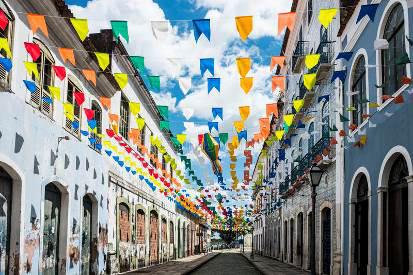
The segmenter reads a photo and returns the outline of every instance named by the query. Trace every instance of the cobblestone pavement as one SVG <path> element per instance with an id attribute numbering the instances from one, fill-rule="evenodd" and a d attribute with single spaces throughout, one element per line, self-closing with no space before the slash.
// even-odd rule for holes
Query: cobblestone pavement
<path id="1" fill-rule="evenodd" d="M 209 261 L 198 269 L 191 273 L 191 275 L 229 275 L 233 274 L 238 275 L 257 275 L 261 274 L 244 256 L 237 251 L 225 251 L 213 259 Z"/>

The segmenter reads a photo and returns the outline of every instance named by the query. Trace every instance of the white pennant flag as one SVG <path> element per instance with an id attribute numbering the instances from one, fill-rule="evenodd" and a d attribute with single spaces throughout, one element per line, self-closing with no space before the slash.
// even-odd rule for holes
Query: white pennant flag
<path id="1" fill-rule="evenodd" d="M 192 85 L 192 81 L 191 77 L 182 77 L 184 78 L 179 78 L 179 86 L 183 94 L 186 95 L 189 91 L 190 90 Z"/>
<path id="2" fill-rule="evenodd" d="M 184 117 L 188 120 L 191 118 L 194 113 L 194 110 L 191 108 L 183 108 L 183 111 L 182 109 Z"/>
<path id="3" fill-rule="evenodd" d="M 186 130 L 187 128 L 187 130 L 190 129 L 191 129 L 195 127 L 195 126 L 194 122 L 184 122 L 183 124 Z"/>
<path id="4" fill-rule="evenodd" d="M 168 33 L 169 29 L 169 22 L 167 21 L 151 21 L 151 25 L 153 34 L 156 39 L 164 39 Z"/>

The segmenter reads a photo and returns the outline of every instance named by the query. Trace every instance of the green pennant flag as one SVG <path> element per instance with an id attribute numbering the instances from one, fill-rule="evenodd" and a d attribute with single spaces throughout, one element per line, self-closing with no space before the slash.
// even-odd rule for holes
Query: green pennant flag
<path id="1" fill-rule="evenodd" d="M 111 21 L 112 31 L 115 38 L 118 43 L 119 36 L 121 36 L 129 43 L 128 24 L 128 22 L 126 21 Z"/>
<path id="2" fill-rule="evenodd" d="M 330 128 L 330 131 L 334 132 L 339 130 L 337 129 L 336 125 L 332 125 L 334 126 Z"/>
<path id="3" fill-rule="evenodd" d="M 405 51 L 403 54 L 398 57 L 395 61 L 395 64 L 398 65 L 404 65 L 410 63 L 411 63 L 411 62 L 407 53 Z"/>
<path id="4" fill-rule="evenodd" d="M 188 173 L 189 176 L 194 175 L 194 171 L 192 170 L 191 169 Z"/>
<path id="5" fill-rule="evenodd" d="M 147 77 L 149 78 L 150 85 L 152 89 L 152 90 L 156 91 L 160 91 L 160 76 L 151 76 Z"/>
<path id="6" fill-rule="evenodd" d="M 344 116 L 340 114 L 339 113 L 340 118 L 340 122 L 347 122 L 350 120 Z"/>
<path id="7" fill-rule="evenodd" d="M 165 130 L 169 131 L 170 129 L 169 121 L 160 121 L 160 127 L 161 131 L 164 130 Z"/>
<path id="8" fill-rule="evenodd" d="M 181 156 L 180 157 L 181 161 L 184 162 L 186 161 L 187 157 L 183 155 Z"/>
<path id="9" fill-rule="evenodd" d="M 228 133 L 219 133 L 219 138 L 221 143 L 225 145 L 227 142 L 229 137 Z"/>
<path id="10" fill-rule="evenodd" d="M 133 65 L 135 69 L 136 69 L 141 73 L 145 72 L 144 71 L 145 66 L 144 65 L 144 57 L 140 56 L 131 56 L 130 58 Z"/>
<path id="11" fill-rule="evenodd" d="M 170 119 L 169 118 L 169 113 L 168 106 L 164 106 L 158 105 L 157 107 L 162 117 L 166 120 Z"/>

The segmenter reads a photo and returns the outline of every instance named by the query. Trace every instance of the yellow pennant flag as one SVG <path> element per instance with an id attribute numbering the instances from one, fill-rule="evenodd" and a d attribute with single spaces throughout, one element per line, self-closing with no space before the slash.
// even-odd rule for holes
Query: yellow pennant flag
<path id="1" fill-rule="evenodd" d="M 63 104 L 64 109 L 64 113 L 67 118 L 72 121 L 74 120 L 74 108 L 73 104 L 67 102 Z"/>
<path id="2" fill-rule="evenodd" d="M 369 102 L 368 104 L 369 108 L 378 108 L 380 105 L 376 102 Z"/>
<path id="3" fill-rule="evenodd" d="M 12 57 L 12 55 L 9 45 L 8 40 L 5 38 L 0 38 L 0 50 L 4 50 L 6 52 L 6 56 L 10 58 Z"/>
<path id="4" fill-rule="evenodd" d="M 330 24 L 337 13 L 337 8 L 332 8 L 328 9 L 320 9 L 318 18 L 321 24 L 327 29 Z"/>
<path id="5" fill-rule="evenodd" d="M 95 52 L 95 55 L 98 61 L 99 66 L 104 72 L 108 66 L 110 62 L 110 57 L 108 53 L 105 53 Z"/>
<path id="6" fill-rule="evenodd" d="M 129 106 L 130 110 L 133 115 L 137 115 L 140 111 L 140 103 L 138 102 L 129 102 Z"/>
<path id="7" fill-rule="evenodd" d="M 128 82 L 128 75 L 124 73 L 116 73 L 115 72 L 114 77 L 118 84 L 121 90 L 123 90 L 126 86 Z"/>
<path id="8" fill-rule="evenodd" d="M 85 40 L 88 35 L 89 32 L 88 23 L 87 19 L 83 19 L 71 18 L 70 20 L 79 37 L 82 42 Z"/>
<path id="9" fill-rule="evenodd" d="M 243 121 L 244 121 L 249 117 L 250 113 L 250 106 L 243 106 L 239 107 L 239 109 L 240 115 Z"/>
<path id="10" fill-rule="evenodd" d="M 278 130 L 275 132 L 277 140 L 281 140 L 283 138 L 284 134 L 285 131 L 283 130 Z"/>
<path id="11" fill-rule="evenodd" d="M 251 59 L 249 58 L 237 58 L 237 65 L 239 73 L 243 79 L 247 75 L 251 68 Z"/>
<path id="12" fill-rule="evenodd" d="M 284 115 L 284 120 L 286 124 L 286 125 L 290 127 L 292 124 L 294 118 L 294 114 L 290 114 L 288 115 Z"/>
<path id="13" fill-rule="evenodd" d="M 176 137 L 178 141 L 181 145 L 185 142 L 186 138 L 186 134 L 177 134 Z"/>
<path id="14" fill-rule="evenodd" d="M 29 75 L 34 75 L 37 80 L 39 80 L 39 73 L 38 68 L 36 63 L 30 62 L 24 62 L 25 67 Z"/>
<path id="15" fill-rule="evenodd" d="M 234 125 L 235 128 L 238 133 L 241 132 L 244 127 L 244 121 L 236 121 L 235 120 Z"/>
<path id="16" fill-rule="evenodd" d="M 232 144 L 234 148 L 238 148 L 239 144 L 238 136 L 236 135 L 232 137 Z M 231 157 L 231 162 L 233 158 L 234 159 L 235 159 L 236 162 L 236 157 L 234 156 L 235 157 Z"/>
<path id="17" fill-rule="evenodd" d="M 245 78 L 240 78 L 240 85 L 243 90 L 246 93 L 244 94 L 248 94 L 251 89 L 252 89 L 253 85 L 253 77 L 243 77 Z"/>
<path id="18" fill-rule="evenodd" d="M 303 75 L 304 85 L 309 91 L 313 88 L 316 82 L 316 74 L 314 73 L 310 74 L 305 74 Z"/>
<path id="19" fill-rule="evenodd" d="M 48 86 L 48 89 L 53 99 L 57 99 L 56 100 L 60 101 L 61 97 L 61 93 L 60 88 L 51 86 Z"/>
<path id="20" fill-rule="evenodd" d="M 304 104 L 304 99 L 295 99 L 297 100 L 293 100 L 293 106 L 295 110 L 297 113 L 300 112 L 300 111 Z"/>
<path id="21" fill-rule="evenodd" d="M 144 128 L 145 124 L 145 120 L 142 118 L 136 118 L 137 125 L 139 130 L 142 130 Z"/>
<path id="22" fill-rule="evenodd" d="M 305 56 L 305 63 L 306 67 L 310 70 L 314 67 L 319 63 L 320 55 L 321 54 L 310 54 Z"/>
<path id="23" fill-rule="evenodd" d="M 251 32 L 253 28 L 253 17 L 251 16 L 240 16 L 235 18 L 236 22 L 236 26 L 241 38 L 241 39 L 245 41 L 248 37 L 248 36 Z"/>

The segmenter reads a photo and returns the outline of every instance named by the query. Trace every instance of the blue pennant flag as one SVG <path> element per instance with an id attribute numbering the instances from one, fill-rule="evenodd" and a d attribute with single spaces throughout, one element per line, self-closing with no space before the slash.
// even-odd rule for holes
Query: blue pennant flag
<path id="1" fill-rule="evenodd" d="M 4 68 L 7 72 L 11 72 L 10 71 L 12 68 L 12 63 L 11 59 L 7 58 L 0 58 L 0 63 Z"/>
<path id="2" fill-rule="evenodd" d="M 112 152 L 113 151 L 107 150 L 105 150 L 106 154 L 109 156 L 111 156 Z"/>
<path id="3" fill-rule="evenodd" d="M 75 129 L 79 129 L 80 126 L 78 121 L 73 121 L 72 124 L 72 128 Z"/>
<path id="4" fill-rule="evenodd" d="M 318 103 L 320 103 L 322 101 L 328 102 L 329 100 L 329 95 L 322 95 L 324 96 L 319 96 L 318 99 Z"/>
<path id="5" fill-rule="evenodd" d="M 97 150 L 101 150 L 102 148 L 102 144 L 96 143 L 95 142 L 95 147 Z"/>
<path id="6" fill-rule="evenodd" d="M 201 75 L 203 76 L 206 71 L 209 71 L 212 76 L 214 75 L 214 58 L 202 58 L 204 59 L 200 59 L 200 67 Z"/>
<path id="7" fill-rule="evenodd" d="M 238 140 L 241 141 L 242 139 L 246 139 L 244 140 L 247 141 L 247 130 L 244 130 L 238 133 Z"/>
<path id="8" fill-rule="evenodd" d="M 345 81 L 346 77 L 346 70 L 342 70 L 338 71 L 335 71 L 334 70 L 333 75 L 331 79 L 331 82 L 333 82 L 338 78 L 343 82 Z"/>
<path id="9" fill-rule="evenodd" d="M 291 139 L 285 139 L 284 142 L 285 145 L 291 146 Z"/>
<path id="10" fill-rule="evenodd" d="M 36 86 L 35 82 L 30 81 L 26 80 L 23 80 L 24 83 L 27 89 L 32 93 L 34 93 L 36 90 Z"/>
<path id="11" fill-rule="evenodd" d="M 52 104 L 53 102 L 53 100 L 49 97 L 43 97 L 43 101 L 49 104 Z"/>
<path id="12" fill-rule="evenodd" d="M 92 130 L 96 128 L 97 122 L 96 120 L 89 120 L 87 121 L 88 125 Z"/>
<path id="13" fill-rule="evenodd" d="M 125 170 L 128 172 L 130 172 L 131 168 L 127 166 L 125 166 Z"/>
<path id="14" fill-rule="evenodd" d="M 124 162 L 122 161 L 118 161 L 119 166 L 122 167 L 124 166 Z"/>
<path id="15" fill-rule="evenodd" d="M 136 170 L 133 170 L 131 171 L 133 175 L 136 175 L 137 171 L 136 173 Z"/>
<path id="16" fill-rule="evenodd" d="M 117 162 L 119 162 L 119 156 L 113 156 L 113 159 Z"/>
<path id="17" fill-rule="evenodd" d="M 278 149 L 279 153 L 279 161 L 281 161 L 285 160 L 285 150 L 283 149 Z"/>
<path id="18" fill-rule="evenodd" d="M 82 129 L 81 134 L 84 136 L 88 136 L 89 134 L 89 132 L 87 131 L 83 131 Z"/>
<path id="19" fill-rule="evenodd" d="M 89 138 L 89 142 L 92 144 L 94 144 L 96 141 L 96 139 L 94 138 Z"/>
<path id="20" fill-rule="evenodd" d="M 219 131 L 218 126 L 218 122 L 208 122 L 208 126 L 210 133 L 212 130 L 213 129 L 217 129 L 215 130 Z"/>
<path id="21" fill-rule="evenodd" d="M 142 180 L 144 179 L 144 176 L 143 175 L 139 175 L 139 179 Z"/>
<path id="22" fill-rule="evenodd" d="M 357 24 L 364 16 L 365 18 L 366 14 L 373 23 L 374 19 L 379 4 L 369 4 L 365 5 L 361 5 L 360 11 L 356 21 Z"/>
<path id="23" fill-rule="evenodd" d="M 353 52 L 341 52 L 337 55 L 336 60 L 341 59 L 346 59 L 344 60 L 349 61 L 351 58 L 353 54 Z"/>
<path id="24" fill-rule="evenodd" d="M 222 121 L 223 119 L 223 108 L 212 108 L 212 114 L 213 118 L 216 118 L 218 116 Z"/>
<path id="25" fill-rule="evenodd" d="M 210 26 L 210 19 L 196 19 L 198 20 L 193 20 L 194 34 L 196 42 L 198 42 L 198 40 L 203 33 L 207 39 L 210 40 L 211 33 Z"/>
<path id="26" fill-rule="evenodd" d="M 213 138 L 218 142 L 216 143 L 220 144 L 220 140 L 219 136 Z"/>
<path id="27" fill-rule="evenodd" d="M 212 90 L 214 87 L 219 93 L 220 91 L 220 78 L 208 78 L 208 95 Z"/>

